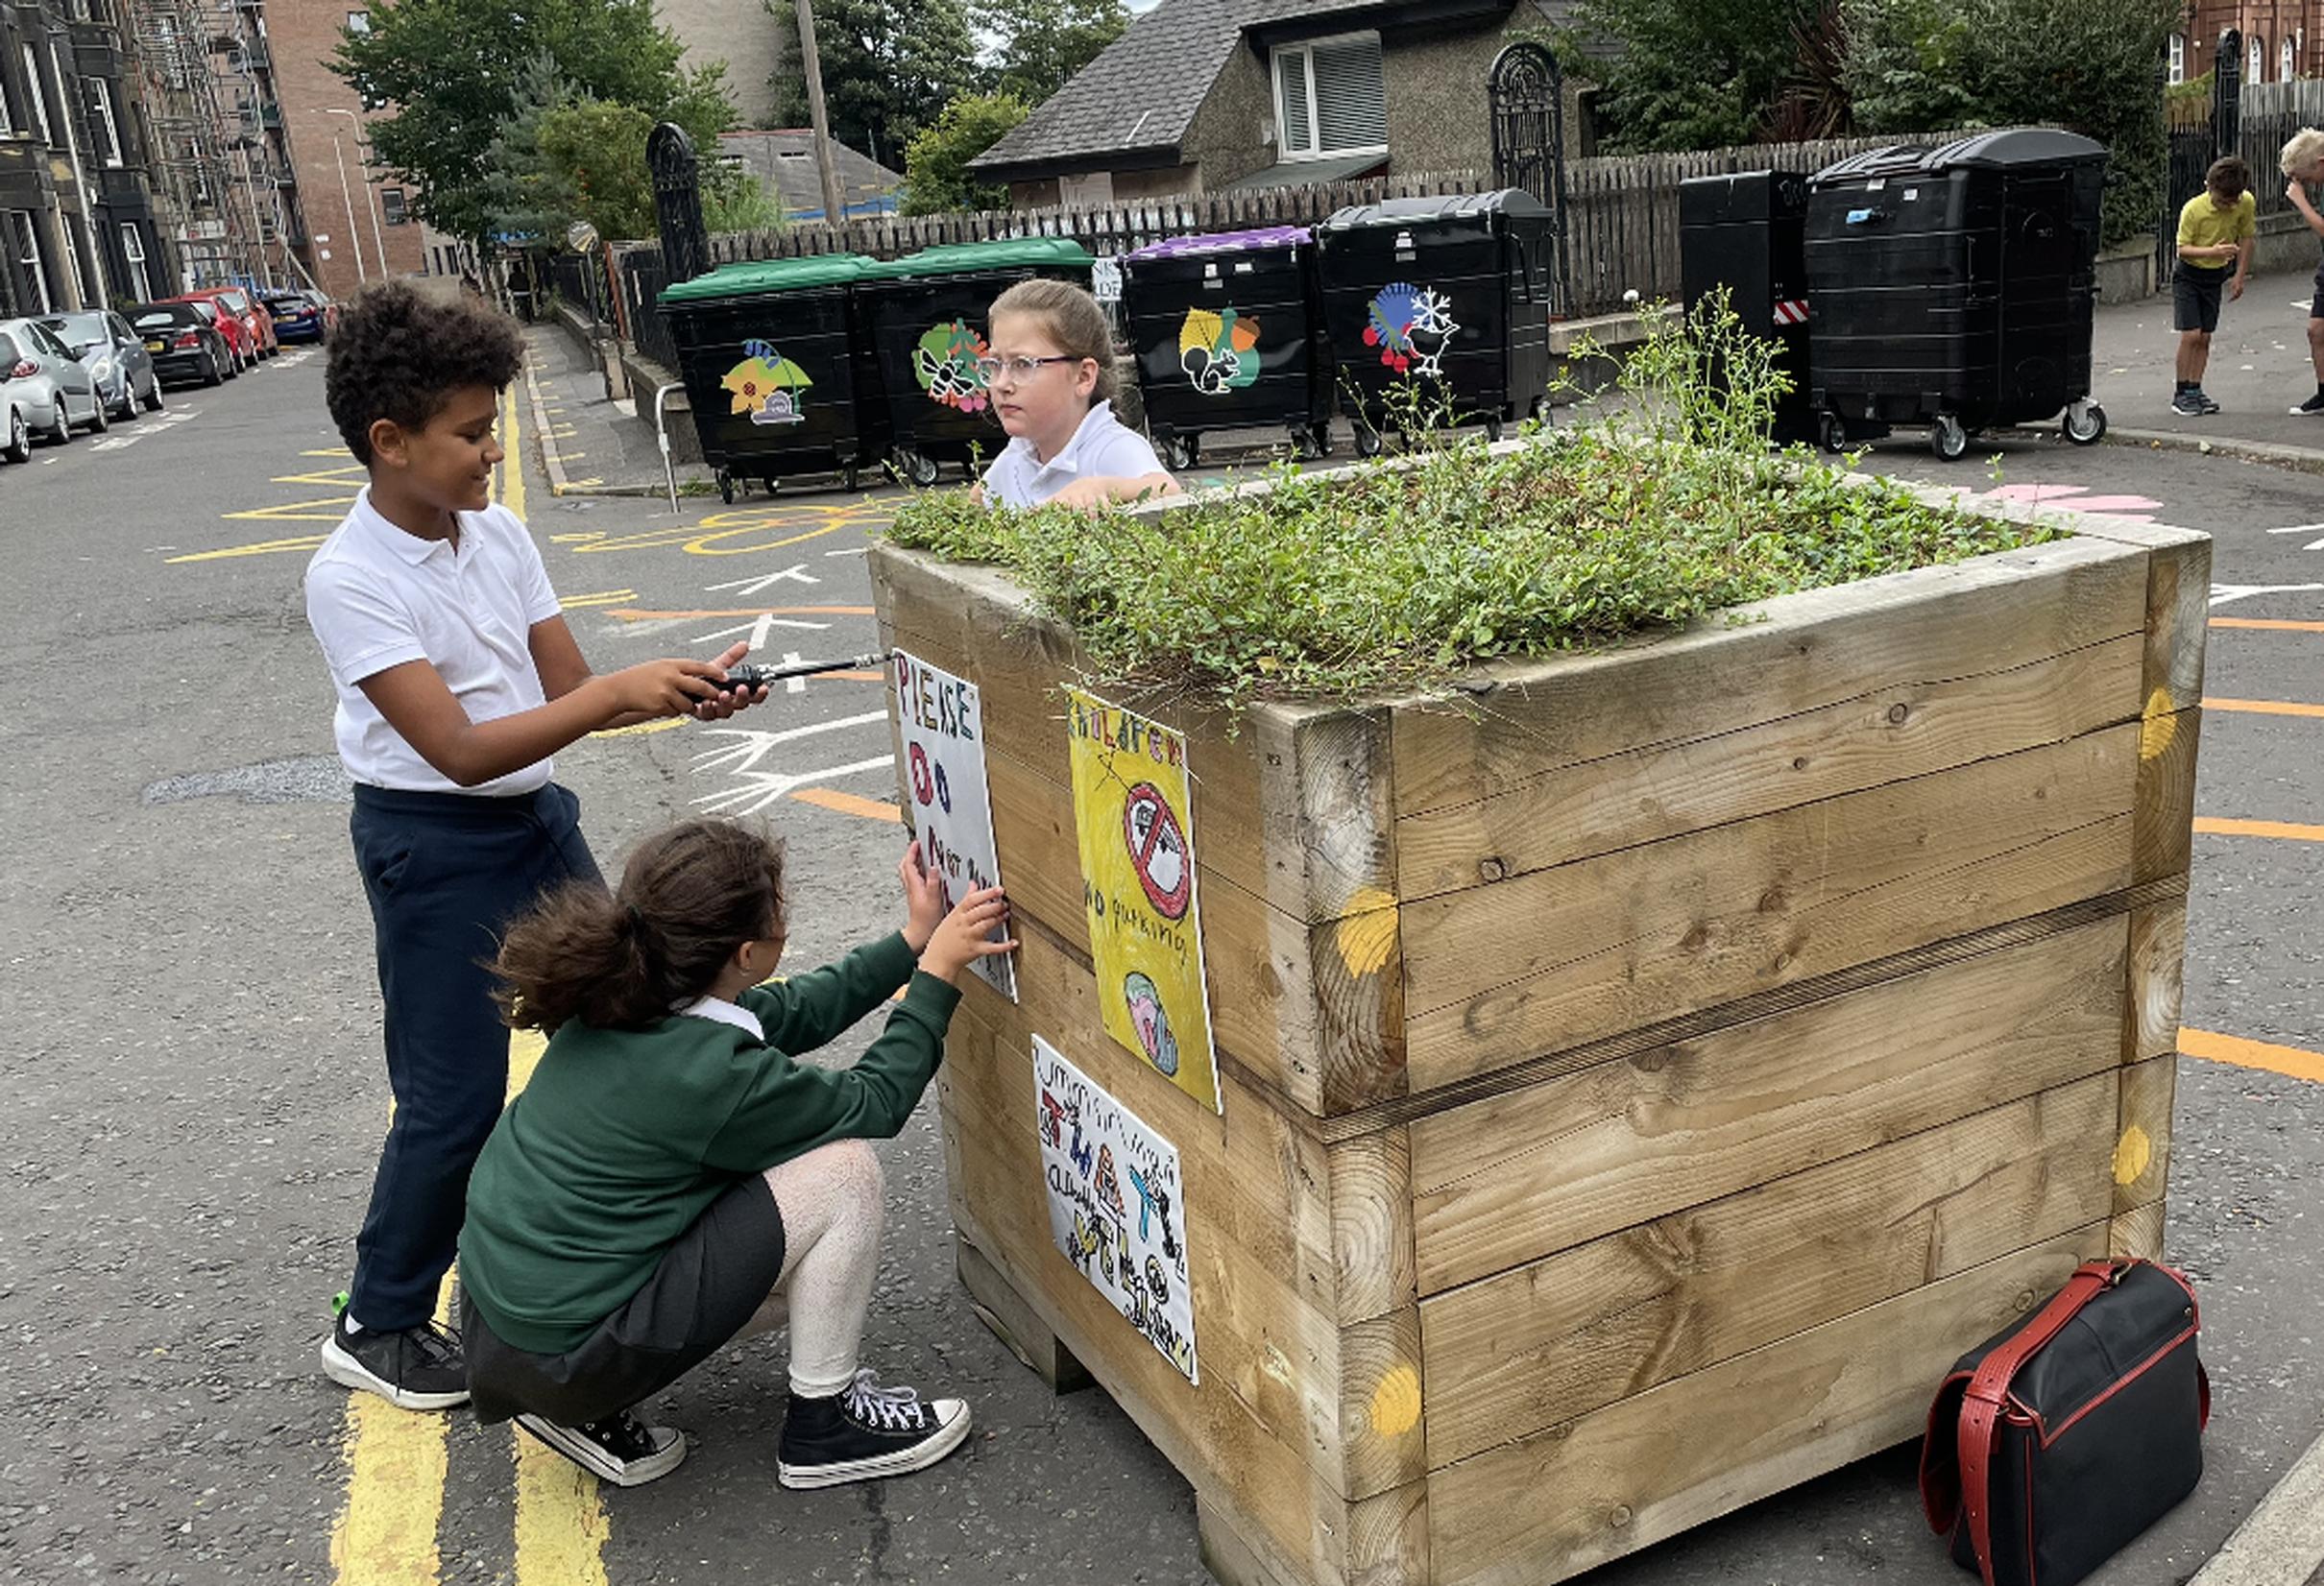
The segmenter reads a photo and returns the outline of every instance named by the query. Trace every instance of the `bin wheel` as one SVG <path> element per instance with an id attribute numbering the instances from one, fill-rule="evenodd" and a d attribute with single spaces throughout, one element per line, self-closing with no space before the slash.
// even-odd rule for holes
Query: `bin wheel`
<path id="1" fill-rule="evenodd" d="M 2084 397 L 2069 406 L 2062 426 L 2065 437 L 2076 445 L 2093 445 L 2104 437 L 2107 431 L 2107 418 L 2102 405 Z"/>
<path id="2" fill-rule="evenodd" d="M 861 478 L 859 467 L 850 465 L 842 470 L 841 477 L 844 489 L 851 493 L 859 491 L 861 487 Z"/>
<path id="3" fill-rule="evenodd" d="M 1930 440 L 1932 450 L 1942 460 L 1949 462 L 1957 461 L 1966 454 L 1969 445 L 1969 436 L 1958 418 L 1949 414 L 1940 414 L 1932 426 Z"/>
<path id="4" fill-rule="evenodd" d="M 894 453 L 896 468 L 912 486 L 923 489 L 934 486 L 939 478 L 940 465 L 936 459 L 909 446 L 897 446 Z"/>
<path id="5" fill-rule="evenodd" d="M 1498 415 L 1486 419 L 1485 429 L 1489 443 L 1496 444 L 1503 439 L 1503 421 Z"/>
<path id="6" fill-rule="evenodd" d="M 723 469 L 716 473 L 716 483 L 722 502 L 731 506 L 736 497 L 736 483 L 734 477 Z"/>
<path id="7" fill-rule="evenodd" d="M 1818 416 L 1817 430 L 1819 445 L 1824 451 L 1832 455 L 1841 455 L 1847 450 L 1847 437 L 1845 423 L 1836 413 L 1827 411 Z"/>
<path id="8" fill-rule="evenodd" d="M 1379 431 L 1359 421 L 1355 430 L 1355 449 L 1359 457 L 1367 459 L 1376 458 L 1382 453 L 1385 444 L 1384 439 Z"/>
<path id="9" fill-rule="evenodd" d="M 1529 405 L 1528 415 L 1531 420 L 1544 427 L 1549 427 L 1554 423 L 1553 405 L 1547 394 L 1535 396 Z"/>
<path id="10" fill-rule="evenodd" d="M 1311 433 L 1312 456 L 1319 460 L 1330 457 L 1335 449 L 1335 443 L 1329 422 L 1314 425 Z"/>

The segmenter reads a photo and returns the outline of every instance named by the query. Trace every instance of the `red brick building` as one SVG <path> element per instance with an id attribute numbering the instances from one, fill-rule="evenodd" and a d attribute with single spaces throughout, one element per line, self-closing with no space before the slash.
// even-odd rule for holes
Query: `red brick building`
<path id="1" fill-rule="evenodd" d="M 370 145 L 359 97 L 327 65 L 345 28 L 367 25 L 361 0 L 264 0 L 264 25 L 274 70 L 274 89 L 303 226 L 293 234 L 304 240 L 295 251 L 322 289 L 344 299 L 369 280 L 422 273 L 427 265 L 422 226 L 409 211 L 411 195 L 400 181 L 369 164 Z"/>
<path id="2" fill-rule="evenodd" d="M 2191 81 L 2213 70 L 2221 35 L 2232 28 L 2241 36 L 2243 81 L 2273 84 L 2297 78 L 2324 77 L 2324 0 L 2191 0 L 2187 29 L 2174 37 L 2171 49 L 2171 81 Z"/>

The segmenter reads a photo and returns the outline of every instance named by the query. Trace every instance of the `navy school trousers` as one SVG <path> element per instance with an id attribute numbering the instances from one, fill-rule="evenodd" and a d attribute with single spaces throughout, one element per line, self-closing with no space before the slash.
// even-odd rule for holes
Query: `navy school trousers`
<path id="1" fill-rule="evenodd" d="M 552 782 L 532 793 L 502 797 L 356 787 L 350 832 L 374 921 L 390 1087 L 396 1103 L 360 1233 L 349 1311 L 369 1330 L 400 1331 L 430 1319 L 444 1274 L 454 1259 L 471 1170 L 504 1104 L 509 1034 L 491 998 L 493 962 L 504 925 L 544 894 L 571 879 L 604 884 L 578 827 L 579 800 Z"/>

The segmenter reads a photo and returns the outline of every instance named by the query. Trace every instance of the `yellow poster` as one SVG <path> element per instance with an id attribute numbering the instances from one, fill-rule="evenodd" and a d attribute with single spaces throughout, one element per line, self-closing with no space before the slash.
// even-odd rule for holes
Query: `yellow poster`
<path id="1" fill-rule="evenodd" d="M 1190 1095 L 1216 1111 L 1221 1109 L 1200 935 L 1185 739 L 1167 727 L 1068 688 L 1073 787 L 1085 903 L 1103 1023 L 1109 1033 Z"/>

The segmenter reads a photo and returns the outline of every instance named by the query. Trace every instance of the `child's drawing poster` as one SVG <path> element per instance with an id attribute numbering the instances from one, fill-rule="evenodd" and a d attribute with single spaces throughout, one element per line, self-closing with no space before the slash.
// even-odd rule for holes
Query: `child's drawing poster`
<path id="1" fill-rule="evenodd" d="M 891 669 L 914 830 L 929 870 L 941 882 L 947 910 L 973 890 L 1002 884 L 992 823 L 978 685 L 933 667 L 900 649 L 894 652 Z M 1012 956 L 1001 955 L 975 960 L 970 969 L 1013 1002 L 1017 997 Z"/>
<path id="2" fill-rule="evenodd" d="M 1177 1151 L 1036 1034 L 1033 1038 L 1036 1113 L 1053 1238 L 1077 1270 L 1190 1381 L 1198 1384 L 1180 1159 Z"/>
<path id="3" fill-rule="evenodd" d="M 1085 903 L 1102 1019 L 1108 1033 L 1214 1112 L 1221 1110 L 1199 925 L 1186 747 L 1181 733 L 1074 689 L 1068 689 L 1071 770 Z"/>

